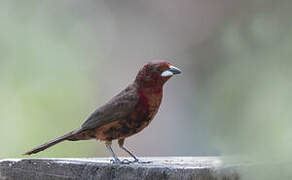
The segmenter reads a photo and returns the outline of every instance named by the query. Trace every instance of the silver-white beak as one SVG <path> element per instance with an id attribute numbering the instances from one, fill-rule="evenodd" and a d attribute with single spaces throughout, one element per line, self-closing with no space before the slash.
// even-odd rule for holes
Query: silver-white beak
<path id="1" fill-rule="evenodd" d="M 181 72 L 181 70 L 176 67 L 172 66 L 170 66 L 168 70 L 164 71 L 161 75 L 163 77 L 167 77 L 172 76 L 176 74 L 180 74 Z"/>

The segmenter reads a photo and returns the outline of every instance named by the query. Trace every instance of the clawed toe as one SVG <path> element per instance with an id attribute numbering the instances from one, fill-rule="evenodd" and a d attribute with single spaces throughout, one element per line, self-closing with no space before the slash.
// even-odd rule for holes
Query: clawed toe
<path id="1" fill-rule="evenodd" d="M 148 164 L 152 162 L 150 161 L 141 161 L 140 160 L 136 161 L 137 163 L 142 164 Z"/>
<path id="2" fill-rule="evenodd" d="M 140 164 L 148 164 L 152 162 L 150 161 L 143 161 L 139 159 L 136 159 L 132 162 Z"/>
<path id="3" fill-rule="evenodd" d="M 130 164 L 135 162 L 133 161 L 131 161 L 127 159 L 122 160 L 122 161 L 118 159 L 114 160 L 116 159 L 112 159 L 109 161 L 113 164 Z"/>
<path id="4" fill-rule="evenodd" d="M 124 159 L 124 161 L 123 159 L 121 163 L 124 164 L 130 164 L 134 162 L 135 161 L 131 161 L 127 159 Z"/>
<path id="5" fill-rule="evenodd" d="M 136 159 L 132 161 L 131 161 L 127 159 L 122 160 L 122 161 L 118 159 L 112 159 L 109 161 L 113 164 L 130 164 L 134 163 L 143 164 L 148 164 L 152 162 L 153 161 L 142 161 L 138 159 Z"/>
<path id="6" fill-rule="evenodd" d="M 118 159 L 112 159 L 109 161 L 113 164 L 121 164 L 121 161 Z"/>

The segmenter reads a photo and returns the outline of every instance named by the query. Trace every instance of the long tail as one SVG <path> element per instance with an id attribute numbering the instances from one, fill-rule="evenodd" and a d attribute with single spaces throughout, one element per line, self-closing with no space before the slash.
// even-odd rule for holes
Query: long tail
<path id="1" fill-rule="evenodd" d="M 46 149 L 52 146 L 65 140 L 69 140 L 70 138 L 71 137 L 75 135 L 80 131 L 78 130 L 74 130 L 76 131 L 72 131 L 66 134 L 55 139 L 50 141 L 35 148 L 29 151 L 22 154 L 23 155 L 29 155 L 37 153 Z"/>

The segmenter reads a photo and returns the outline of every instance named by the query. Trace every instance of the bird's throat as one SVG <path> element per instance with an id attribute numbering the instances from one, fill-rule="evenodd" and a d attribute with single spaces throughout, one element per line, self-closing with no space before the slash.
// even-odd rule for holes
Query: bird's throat
<path id="1" fill-rule="evenodd" d="M 138 91 L 140 98 L 138 105 L 141 112 L 142 113 L 148 117 L 152 120 L 153 118 L 156 114 L 162 101 L 163 91 L 162 87 L 158 87 L 160 88 L 146 89 L 139 89 Z M 145 113 L 147 114 L 144 114 Z"/>

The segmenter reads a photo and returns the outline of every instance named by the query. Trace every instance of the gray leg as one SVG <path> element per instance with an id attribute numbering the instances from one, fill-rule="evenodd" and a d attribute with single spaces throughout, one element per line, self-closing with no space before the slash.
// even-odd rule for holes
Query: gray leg
<path id="1" fill-rule="evenodd" d="M 110 141 L 106 141 L 106 146 L 108 150 L 111 154 L 114 159 L 114 161 L 113 159 L 114 163 L 119 163 L 117 164 L 121 163 L 121 162 L 115 154 L 111 147 L 112 142 Z"/>
<path id="2" fill-rule="evenodd" d="M 124 140 L 126 139 L 120 139 L 119 138 L 118 143 L 120 147 L 121 148 L 125 151 L 132 157 L 134 158 L 134 161 L 130 162 L 132 161 L 125 160 L 128 161 L 123 163 L 130 163 L 134 162 L 143 163 L 150 163 L 150 161 L 148 162 L 149 161 L 145 162 L 141 161 L 132 153 L 125 147 L 124 146 Z"/>
<path id="3" fill-rule="evenodd" d="M 138 162 L 140 160 L 138 158 L 125 147 L 124 146 L 120 146 L 123 150 L 127 152 L 128 154 L 134 158 L 134 162 Z"/>

